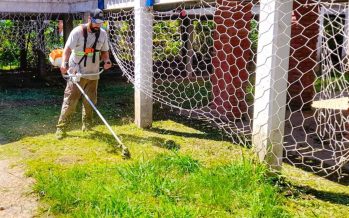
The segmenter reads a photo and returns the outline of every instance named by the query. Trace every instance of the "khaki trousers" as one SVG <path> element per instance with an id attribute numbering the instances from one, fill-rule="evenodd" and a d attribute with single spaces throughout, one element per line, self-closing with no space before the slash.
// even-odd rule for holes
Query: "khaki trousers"
<path id="1" fill-rule="evenodd" d="M 68 81 L 65 89 L 63 102 L 61 112 L 57 126 L 57 128 L 65 129 L 71 118 L 71 115 L 75 112 L 77 104 L 82 94 L 76 85 L 72 81 Z M 97 102 L 97 94 L 98 80 L 91 80 L 80 78 L 79 84 L 95 105 Z M 89 126 L 92 124 L 93 109 L 85 98 L 84 96 L 82 102 L 83 103 L 82 112 L 82 121 L 84 125 Z"/>

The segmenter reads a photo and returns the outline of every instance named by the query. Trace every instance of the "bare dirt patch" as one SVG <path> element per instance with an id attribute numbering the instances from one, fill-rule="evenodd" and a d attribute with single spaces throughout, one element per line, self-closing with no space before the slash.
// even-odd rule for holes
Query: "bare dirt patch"
<path id="1" fill-rule="evenodd" d="M 32 191 L 32 187 L 34 180 L 25 176 L 23 168 L 17 166 L 13 168 L 11 165 L 13 162 L 9 160 L 0 160 L 0 217 L 19 217 L 23 218 L 30 217 L 34 217 L 38 204 L 38 198 L 34 195 Z"/>

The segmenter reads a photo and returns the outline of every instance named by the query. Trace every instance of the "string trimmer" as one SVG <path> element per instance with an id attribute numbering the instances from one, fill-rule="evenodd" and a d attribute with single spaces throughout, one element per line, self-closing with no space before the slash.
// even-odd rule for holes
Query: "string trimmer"
<path id="1" fill-rule="evenodd" d="M 118 145 L 114 147 L 119 148 L 123 149 L 122 150 L 122 154 L 121 154 L 124 159 L 127 159 L 131 157 L 129 150 L 122 142 L 113 130 L 105 119 L 91 100 L 88 95 L 87 95 L 79 84 L 80 78 L 81 78 L 81 74 L 79 71 L 78 66 L 78 64 L 76 68 L 72 67 L 68 69 L 68 74 L 63 76 L 65 78 L 72 81 L 78 88 L 82 94 L 95 111 L 108 129 L 112 134 L 115 139 L 118 143 Z M 102 70 L 98 73 L 94 74 L 87 74 L 90 75 L 97 75 L 101 74 L 104 70 Z"/>

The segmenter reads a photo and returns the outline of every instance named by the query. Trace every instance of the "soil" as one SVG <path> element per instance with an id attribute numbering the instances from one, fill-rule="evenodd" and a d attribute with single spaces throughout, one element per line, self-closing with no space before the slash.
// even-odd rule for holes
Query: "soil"
<path id="1" fill-rule="evenodd" d="M 30 217 L 34 217 L 38 204 L 38 198 L 33 194 L 32 189 L 33 183 L 34 185 L 34 180 L 25 176 L 23 168 L 19 166 L 11 167 L 15 160 L 0 160 L 0 217 L 19 217 L 23 218 Z"/>

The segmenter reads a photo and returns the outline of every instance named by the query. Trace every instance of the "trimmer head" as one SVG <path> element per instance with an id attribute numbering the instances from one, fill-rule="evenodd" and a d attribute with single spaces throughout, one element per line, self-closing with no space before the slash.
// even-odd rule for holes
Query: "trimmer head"
<path id="1" fill-rule="evenodd" d="M 131 157 L 131 155 L 128 149 L 129 148 L 123 148 L 122 151 L 121 155 L 123 159 L 130 159 Z"/>

